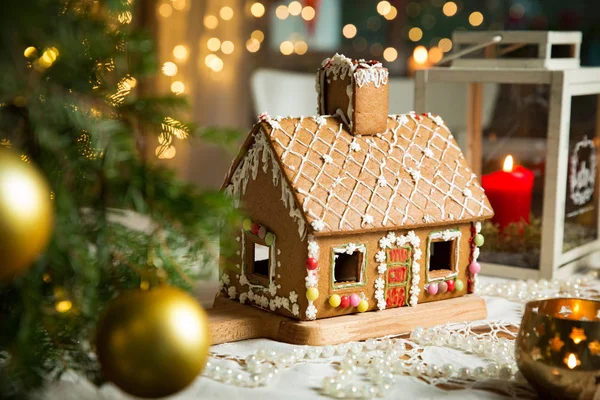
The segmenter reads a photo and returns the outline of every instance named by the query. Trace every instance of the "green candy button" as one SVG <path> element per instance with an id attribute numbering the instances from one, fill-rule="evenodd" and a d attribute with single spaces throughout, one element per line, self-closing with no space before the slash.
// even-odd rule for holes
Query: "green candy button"
<path id="1" fill-rule="evenodd" d="M 475 245 L 479 247 L 483 246 L 483 245 L 485 241 L 484 236 L 481 234 L 476 234 L 474 239 Z"/>
<path id="2" fill-rule="evenodd" d="M 272 233 L 267 233 L 265 236 L 265 244 L 269 246 L 273 243 L 275 239 L 275 235 Z"/>
<path id="3" fill-rule="evenodd" d="M 455 290 L 458 291 L 462 291 L 464 288 L 464 284 L 462 280 L 460 279 L 456 279 L 455 282 Z"/>
<path id="4" fill-rule="evenodd" d="M 243 222 L 243 229 L 246 231 L 250 231 L 252 225 L 252 221 L 249 219 L 245 219 Z"/>

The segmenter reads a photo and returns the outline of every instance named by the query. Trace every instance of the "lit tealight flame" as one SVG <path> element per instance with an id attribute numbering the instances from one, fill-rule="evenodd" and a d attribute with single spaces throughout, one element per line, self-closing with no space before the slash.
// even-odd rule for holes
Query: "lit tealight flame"
<path id="1" fill-rule="evenodd" d="M 573 369 L 581 364 L 581 362 L 574 353 L 569 353 L 569 354 L 564 360 L 569 369 Z"/>
<path id="2" fill-rule="evenodd" d="M 514 161 L 512 155 L 508 155 L 504 160 L 503 169 L 504 172 L 511 172 L 513 171 Z"/>

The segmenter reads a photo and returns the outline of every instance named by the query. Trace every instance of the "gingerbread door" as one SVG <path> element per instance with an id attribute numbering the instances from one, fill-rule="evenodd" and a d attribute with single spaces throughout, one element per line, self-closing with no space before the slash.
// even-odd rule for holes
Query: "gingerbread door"
<path id="1" fill-rule="evenodd" d="M 385 296 L 386 302 L 386 308 L 397 307 L 408 305 L 408 295 L 410 276 L 410 267 L 412 260 L 412 256 L 413 250 L 411 246 L 404 246 L 397 248 L 387 250 L 386 288 Z"/>

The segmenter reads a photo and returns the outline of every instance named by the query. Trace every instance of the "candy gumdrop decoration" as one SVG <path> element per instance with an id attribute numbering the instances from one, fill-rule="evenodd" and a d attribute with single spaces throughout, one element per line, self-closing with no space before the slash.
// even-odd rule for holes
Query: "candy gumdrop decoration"
<path id="1" fill-rule="evenodd" d="M 477 274 L 479 273 L 481 269 L 481 265 L 476 261 L 473 261 L 469 266 L 469 271 L 473 274 Z"/>
<path id="2" fill-rule="evenodd" d="M 427 286 L 427 291 L 430 295 L 434 295 L 438 293 L 438 284 L 436 283 L 432 283 Z"/>

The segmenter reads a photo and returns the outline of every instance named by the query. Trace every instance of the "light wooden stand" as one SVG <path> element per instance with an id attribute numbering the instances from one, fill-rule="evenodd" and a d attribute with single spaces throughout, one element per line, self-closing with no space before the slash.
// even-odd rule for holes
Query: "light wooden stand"
<path id="1" fill-rule="evenodd" d="M 459 322 L 485 319 L 487 315 L 484 299 L 474 295 L 469 295 L 452 299 L 421 304 L 414 307 L 401 307 L 387 310 L 340 316 L 312 321 L 299 321 L 288 318 L 228 299 L 220 296 L 215 299 L 214 307 L 208 310 L 212 341 L 215 344 L 258 338 L 266 338 L 287 343 L 305 345 L 321 345 L 334 344 L 409 332 L 417 326 L 428 327 L 453 322 Z"/>

